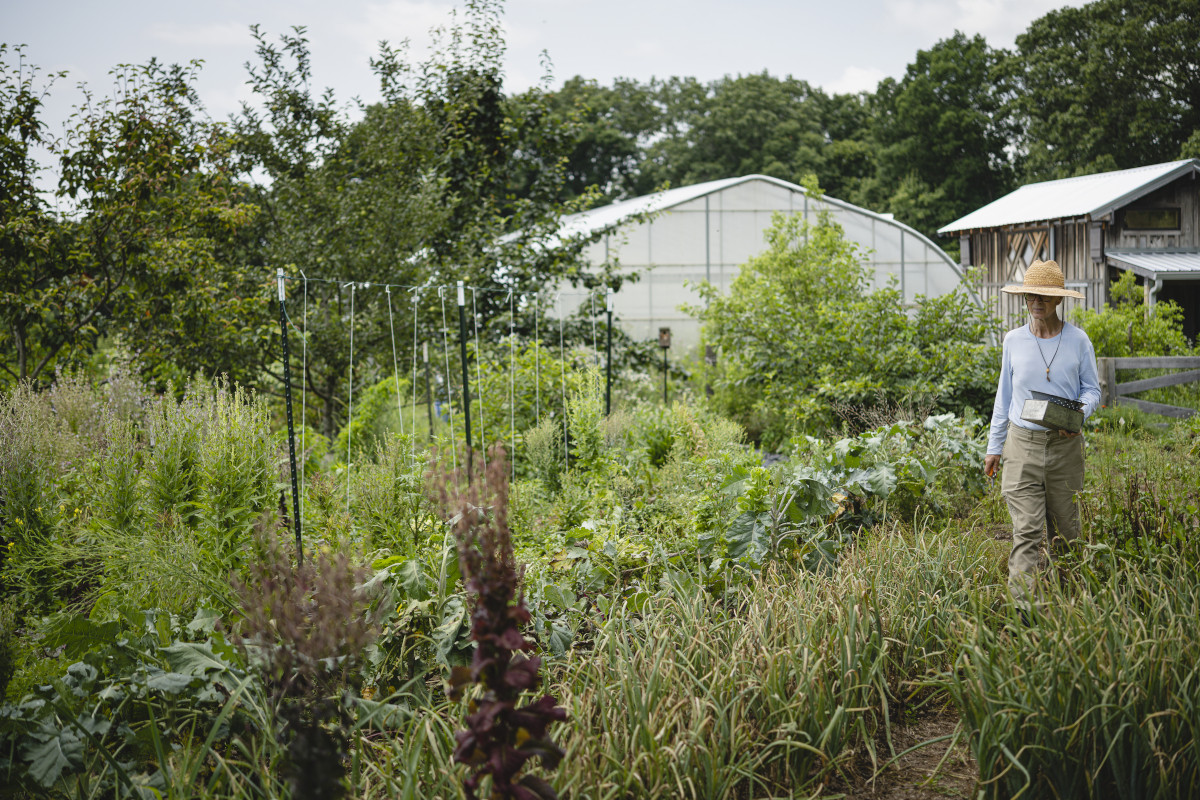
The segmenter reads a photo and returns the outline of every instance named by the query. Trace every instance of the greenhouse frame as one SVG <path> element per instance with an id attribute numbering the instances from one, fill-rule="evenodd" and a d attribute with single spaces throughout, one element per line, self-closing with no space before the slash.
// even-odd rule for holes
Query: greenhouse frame
<path id="1" fill-rule="evenodd" d="M 954 291 L 963 279 L 961 268 L 933 241 L 889 215 L 877 213 L 831 197 L 811 198 L 802 186 L 764 175 L 750 175 L 677 188 L 600 207 L 566 217 L 559 235 L 597 237 L 584 251 L 584 257 L 593 267 L 614 262 L 622 274 L 641 273 L 637 282 L 625 282 L 614 298 L 614 310 L 627 333 L 640 340 L 657 336 L 660 326 L 672 329 L 673 347 L 690 348 L 700 343 L 699 323 L 679 308 L 699 301 L 694 285 L 707 280 L 726 292 L 741 265 L 766 248 L 765 234 L 776 212 L 803 215 L 805 220 L 815 223 L 819 209 L 828 210 L 850 241 L 857 243 L 874 287 L 885 287 L 894 276 L 905 303 L 912 303 L 918 295 L 937 296 Z"/>

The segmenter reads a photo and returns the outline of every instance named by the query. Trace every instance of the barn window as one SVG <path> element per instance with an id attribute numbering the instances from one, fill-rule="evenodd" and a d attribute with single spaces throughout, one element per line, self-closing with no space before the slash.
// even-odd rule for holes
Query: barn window
<path id="1" fill-rule="evenodd" d="M 1180 208 L 1154 208 L 1152 209 L 1127 209 L 1125 213 L 1125 228 L 1139 230 L 1180 230 L 1181 214 Z"/>

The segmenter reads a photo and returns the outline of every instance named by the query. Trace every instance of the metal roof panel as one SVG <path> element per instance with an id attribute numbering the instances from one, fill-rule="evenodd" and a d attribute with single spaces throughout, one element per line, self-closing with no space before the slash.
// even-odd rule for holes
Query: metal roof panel
<path id="1" fill-rule="evenodd" d="M 1200 172 L 1200 159 L 1186 160 L 1026 185 L 939 229 L 940 234 L 1073 217 L 1099 217 L 1189 172 Z"/>
<path id="2" fill-rule="evenodd" d="M 1157 251 L 1110 251 L 1105 254 L 1108 261 L 1123 269 L 1130 269 L 1138 274 L 1155 279 L 1159 278 L 1170 279 L 1200 278 L 1200 251 L 1175 252 Z"/>

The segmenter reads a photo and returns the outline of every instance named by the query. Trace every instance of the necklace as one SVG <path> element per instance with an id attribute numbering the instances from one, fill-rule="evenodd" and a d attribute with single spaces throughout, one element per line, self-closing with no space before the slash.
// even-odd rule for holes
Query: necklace
<path id="1" fill-rule="evenodd" d="M 1050 382 L 1050 368 L 1057 355 L 1062 342 L 1062 334 L 1065 327 L 1065 322 L 1063 322 L 1060 328 L 1059 335 L 1059 341 L 1049 362 L 1045 360 L 1044 354 L 1041 349 L 1039 338 L 1033 331 L 1032 324 L 1030 324 L 1030 331 L 1034 336 L 1036 345 L 1040 356 L 1046 368 L 1046 380 Z"/>

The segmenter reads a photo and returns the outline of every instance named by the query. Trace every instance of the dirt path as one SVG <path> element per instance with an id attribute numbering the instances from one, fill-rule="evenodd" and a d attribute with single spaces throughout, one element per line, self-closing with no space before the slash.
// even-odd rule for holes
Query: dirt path
<path id="1" fill-rule="evenodd" d="M 856 780 L 853 786 L 833 786 L 822 796 L 829 798 L 841 797 L 851 800 L 943 800 L 947 798 L 969 798 L 976 782 L 978 768 L 961 738 L 955 743 L 953 737 L 958 725 L 958 715 L 950 708 L 914 720 L 892 730 L 892 742 L 896 753 L 902 754 L 872 781 L 868 775 Z M 933 742 L 906 753 L 909 748 L 925 742 Z"/>

